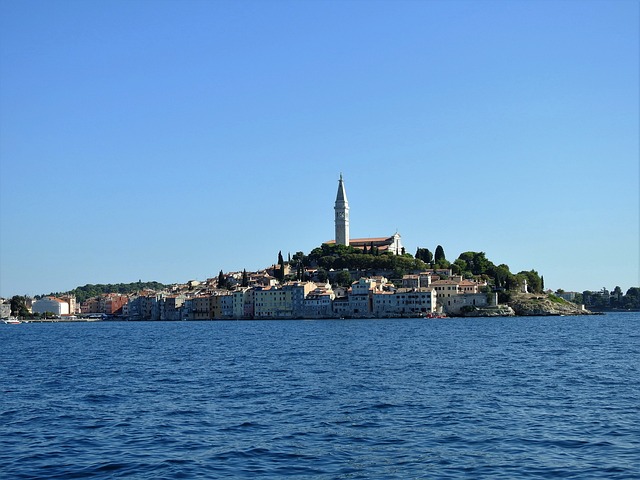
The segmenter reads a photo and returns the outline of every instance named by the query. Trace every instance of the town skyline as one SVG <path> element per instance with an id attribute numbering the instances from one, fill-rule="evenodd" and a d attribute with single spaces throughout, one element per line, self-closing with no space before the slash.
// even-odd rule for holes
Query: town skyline
<path id="1" fill-rule="evenodd" d="M 76 286 L 153 280 L 168 284 L 212 277 L 219 271 L 258 270 L 274 262 L 275 252 L 308 252 L 333 236 L 336 175 L 342 172 L 349 188 L 350 228 L 353 238 L 400 233 L 407 252 L 443 245 L 449 261 L 466 251 L 479 251 L 516 271 L 534 269 L 544 276 L 547 288 L 579 291 L 640 285 L 638 167 L 639 7 L 636 2 L 518 2 L 508 7 L 497 2 L 388 2 L 313 4 L 227 2 L 148 5 L 142 1 L 81 4 L 27 1 L 0 3 L 0 294 L 2 298 L 73 290 Z"/>

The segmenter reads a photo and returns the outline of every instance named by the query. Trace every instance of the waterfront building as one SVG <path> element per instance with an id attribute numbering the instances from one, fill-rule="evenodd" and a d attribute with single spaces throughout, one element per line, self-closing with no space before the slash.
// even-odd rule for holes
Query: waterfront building
<path id="1" fill-rule="evenodd" d="M 252 318 L 254 315 L 254 288 L 243 287 L 234 291 L 232 295 L 232 316 L 235 318 Z"/>
<path id="2" fill-rule="evenodd" d="M 308 294 L 304 300 L 303 315 L 304 318 L 325 318 L 333 316 L 333 310 L 332 305 L 335 295 L 331 288 L 330 283 L 323 286 L 317 287 Z"/>
<path id="3" fill-rule="evenodd" d="M 222 300 L 226 295 L 217 292 L 212 295 L 208 296 L 209 304 L 209 315 L 207 319 L 218 319 L 222 318 L 223 314 L 223 304 Z"/>
<path id="4" fill-rule="evenodd" d="M 333 312 L 332 305 L 334 297 L 330 292 L 321 292 L 315 293 L 311 292 L 304 301 L 304 311 L 303 318 L 327 318 L 333 316 Z"/>
<path id="5" fill-rule="evenodd" d="M 290 282 L 281 287 L 286 291 L 290 291 L 291 307 L 291 315 L 296 318 L 302 317 L 305 312 L 305 299 L 309 293 L 317 288 L 316 284 L 312 282 Z"/>
<path id="6" fill-rule="evenodd" d="M 142 308 L 143 316 L 143 320 L 148 320 L 155 321 L 159 320 L 159 302 L 161 295 L 153 293 L 141 297 L 143 309 Z"/>
<path id="7" fill-rule="evenodd" d="M 292 302 L 291 298 L 292 290 L 286 290 L 281 287 L 263 287 L 256 289 L 254 293 L 255 297 L 254 308 L 254 318 L 258 319 L 279 318 L 292 318 Z"/>
<path id="8" fill-rule="evenodd" d="M 434 312 L 436 308 L 436 291 L 432 288 L 400 288 L 393 292 L 385 291 L 375 291 L 372 296 L 373 314 L 378 317 L 425 315 Z"/>
<path id="9" fill-rule="evenodd" d="M 64 295 L 60 297 L 61 300 L 69 304 L 69 315 L 73 315 L 80 312 L 78 312 L 78 307 L 76 299 L 76 296 L 72 294 L 67 294 L 69 295 Z"/>
<path id="10" fill-rule="evenodd" d="M 98 298 L 99 302 L 98 313 L 103 313 L 109 315 L 115 315 L 122 314 L 122 310 L 124 305 L 128 303 L 129 299 L 127 295 L 113 293 L 103 295 Z"/>
<path id="11" fill-rule="evenodd" d="M 160 320 L 168 320 L 166 321 L 181 320 L 181 310 L 180 310 L 186 299 L 186 296 L 181 294 L 182 295 L 173 295 L 167 296 L 161 299 L 159 306 L 160 312 Z"/>
<path id="12" fill-rule="evenodd" d="M 191 320 L 207 320 L 211 318 L 211 314 L 210 310 L 211 308 L 209 295 L 201 295 L 192 298 L 190 303 L 191 309 L 191 314 L 189 318 Z"/>
<path id="13" fill-rule="evenodd" d="M 159 301 L 162 296 L 150 290 L 145 290 L 135 297 L 129 299 L 128 306 L 127 305 L 128 317 L 132 320 L 159 320 L 160 316 L 160 310 Z"/>
<path id="14" fill-rule="evenodd" d="M 32 308 L 32 312 L 42 314 L 46 313 L 50 313 L 56 316 L 67 316 L 70 314 L 69 309 L 69 304 L 58 298 L 54 297 L 44 297 L 40 299 L 33 302 Z"/>
<path id="15" fill-rule="evenodd" d="M 80 304 L 80 312 L 83 314 L 90 314 L 101 313 L 99 309 L 99 299 L 97 296 L 95 297 L 88 298 Z"/>
<path id="16" fill-rule="evenodd" d="M 353 283 L 347 297 L 343 298 L 336 298 L 333 303 L 334 309 L 334 315 L 342 317 L 367 317 L 371 315 L 372 311 L 372 295 L 373 291 L 376 287 L 376 281 L 370 278 L 361 278 Z"/>
<path id="17" fill-rule="evenodd" d="M 180 320 L 184 321 L 189 320 L 191 320 L 192 310 L 192 297 L 186 297 L 182 305 L 179 310 L 180 314 Z"/>
<path id="18" fill-rule="evenodd" d="M 439 300 L 439 301 L 445 312 L 452 315 L 456 315 L 460 313 L 464 307 L 485 307 L 491 305 L 494 295 L 483 293 L 460 293 L 460 294 L 449 297 Z M 497 300 L 495 300 L 495 304 L 497 305 Z"/>
<path id="19" fill-rule="evenodd" d="M 230 291 L 224 294 L 219 295 L 220 301 L 219 299 L 220 311 L 220 317 L 215 318 L 233 318 L 233 296 Z"/>
<path id="20" fill-rule="evenodd" d="M 10 317 L 11 313 L 11 308 L 10 301 L 6 299 L 0 299 L 0 318 L 6 318 Z"/>

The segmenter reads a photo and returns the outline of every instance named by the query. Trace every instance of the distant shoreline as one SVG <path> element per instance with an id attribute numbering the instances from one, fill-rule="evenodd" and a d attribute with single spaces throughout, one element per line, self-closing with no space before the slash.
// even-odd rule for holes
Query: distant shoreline
<path id="1" fill-rule="evenodd" d="M 401 317 L 363 317 L 341 318 L 334 317 L 312 318 L 270 318 L 266 319 L 244 318 L 230 318 L 183 320 L 132 320 L 123 318 L 90 319 L 84 318 L 70 319 L 66 318 L 54 319 L 20 319 L 21 323 L 100 323 L 104 322 L 115 323 L 179 323 L 186 322 L 190 323 L 199 322 L 244 322 L 253 321 L 257 322 L 272 321 L 327 321 L 340 320 L 344 321 L 361 320 L 427 320 L 476 319 L 503 318 L 521 318 L 544 317 L 568 317 L 601 316 L 611 313 L 640 313 L 640 310 L 609 310 L 605 311 L 593 311 L 587 314 L 556 314 L 493 316 L 456 316 L 436 317 L 432 318 L 426 317 L 409 316 Z"/>

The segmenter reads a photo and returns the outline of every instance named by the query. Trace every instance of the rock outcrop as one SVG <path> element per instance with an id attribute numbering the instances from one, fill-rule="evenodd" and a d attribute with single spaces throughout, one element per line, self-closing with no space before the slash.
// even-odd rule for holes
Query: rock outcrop
<path id="1" fill-rule="evenodd" d="M 474 307 L 466 309 L 459 315 L 466 317 L 495 317 L 514 316 L 515 312 L 510 306 L 506 305 L 500 305 L 496 306 Z"/>
<path id="2" fill-rule="evenodd" d="M 508 304 L 514 310 L 516 315 L 521 316 L 542 316 L 565 315 L 584 315 L 593 313 L 580 306 L 557 297 L 544 294 L 518 294 L 513 296 L 511 300 Z"/>

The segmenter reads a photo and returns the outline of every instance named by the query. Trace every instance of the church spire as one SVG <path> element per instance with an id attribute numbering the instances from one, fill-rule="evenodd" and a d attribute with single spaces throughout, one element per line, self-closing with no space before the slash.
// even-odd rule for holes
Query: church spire
<path id="1" fill-rule="evenodd" d="M 345 245 L 349 245 L 349 208 L 342 175 L 341 172 L 339 180 L 339 185 L 334 208 L 335 212 L 335 238 L 336 244 Z"/>
<path id="2" fill-rule="evenodd" d="M 343 177 L 341 172 L 340 174 L 339 183 L 337 195 L 336 200 L 336 206 L 338 206 L 338 202 L 343 203 L 347 206 L 348 209 L 348 204 L 346 193 L 344 186 Z"/>

